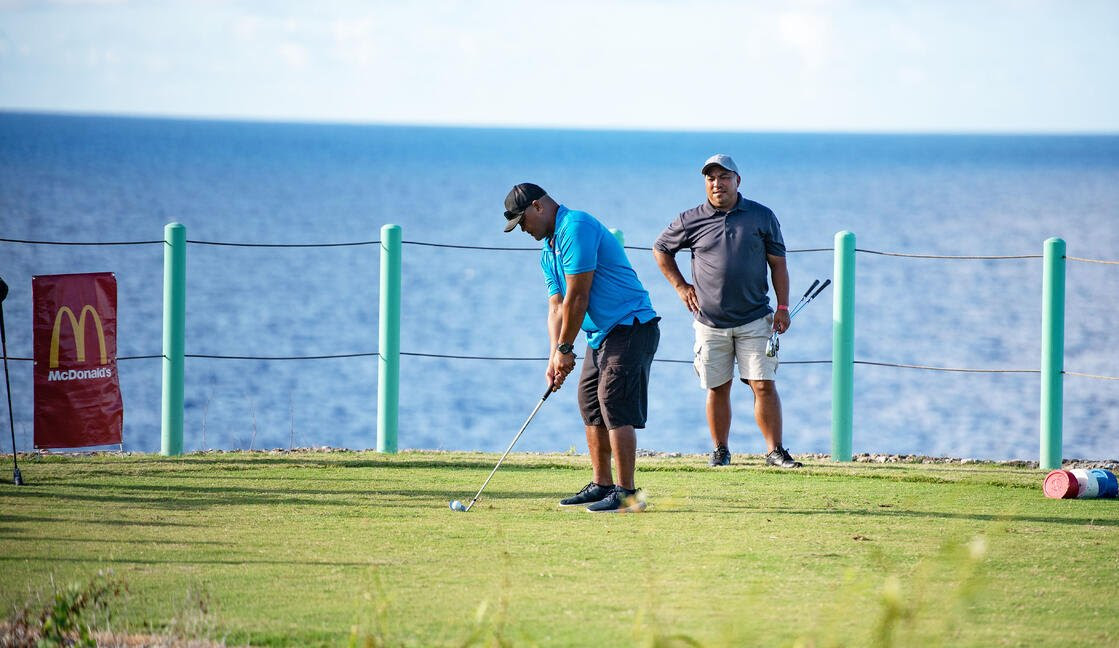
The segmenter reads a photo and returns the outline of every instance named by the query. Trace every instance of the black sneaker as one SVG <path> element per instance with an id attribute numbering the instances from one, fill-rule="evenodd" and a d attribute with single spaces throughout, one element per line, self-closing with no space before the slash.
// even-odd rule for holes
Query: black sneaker
<path id="1" fill-rule="evenodd" d="M 614 485 L 601 486 L 592 481 L 576 494 L 560 501 L 560 506 L 573 506 L 584 505 L 598 502 L 609 496 L 613 491 Z"/>
<path id="2" fill-rule="evenodd" d="M 802 467 L 802 463 L 794 460 L 785 447 L 778 446 L 775 450 L 767 454 L 765 457 L 766 464 L 784 468 L 797 468 Z"/>
<path id="3" fill-rule="evenodd" d="M 709 466 L 713 467 L 730 465 L 731 461 L 731 454 L 726 446 L 718 446 L 713 452 L 709 462 Z"/>
<path id="4" fill-rule="evenodd" d="M 641 512 L 646 508 L 646 501 L 643 493 L 639 488 L 631 491 L 619 486 L 615 486 L 611 493 L 604 499 L 587 507 L 587 512 L 598 513 L 618 513 Z"/>

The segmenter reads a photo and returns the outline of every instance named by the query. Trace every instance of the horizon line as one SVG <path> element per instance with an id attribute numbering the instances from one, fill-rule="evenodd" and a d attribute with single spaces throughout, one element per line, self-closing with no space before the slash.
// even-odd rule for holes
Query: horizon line
<path id="1" fill-rule="evenodd" d="M 0 115 L 13 114 L 148 120 L 193 121 L 227 123 L 246 123 L 368 127 L 441 128 L 485 130 L 536 130 L 559 131 L 706 134 L 770 134 L 915 136 L 990 136 L 994 137 L 1015 136 L 1058 137 L 1076 136 L 1105 137 L 1119 136 L 1119 129 L 1105 130 L 1041 129 L 1037 130 L 955 129 L 914 128 L 907 130 L 901 129 L 807 128 L 803 129 L 777 128 L 756 128 L 742 129 L 720 128 L 689 128 L 677 126 L 626 126 L 614 125 L 537 123 L 515 124 L 476 122 L 441 122 L 395 121 L 296 117 L 142 112 L 144 111 L 112 111 L 14 107 L 0 106 Z"/>

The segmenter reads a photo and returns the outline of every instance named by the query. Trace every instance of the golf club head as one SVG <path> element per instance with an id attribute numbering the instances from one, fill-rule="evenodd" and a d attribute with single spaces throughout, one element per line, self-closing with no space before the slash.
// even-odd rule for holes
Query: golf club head
<path id="1" fill-rule="evenodd" d="M 774 331 L 767 342 L 765 353 L 766 357 L 773 357 L 777 355 L 779 348 L 779 339 L 777 333 Z"/>
<path id="2" fill-rule="evenodd" d="M 0 277 L 0 302 L 2 302 L 7 296 L 9 292 L 9 288 L 5 281 Z"/>
<path id="3" fill-rule="evenodd" d="M 20 470 L 19 471 L 18 467 L 14 469 L 13 478 L 14 485 L 19 486 L 24 485 L 24 482 L 22 478 Z"/>

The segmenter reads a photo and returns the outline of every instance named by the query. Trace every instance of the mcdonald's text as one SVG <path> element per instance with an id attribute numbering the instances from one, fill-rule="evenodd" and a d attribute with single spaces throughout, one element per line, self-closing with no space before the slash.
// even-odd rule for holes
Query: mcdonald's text
<path id="1" fill-rule="evenodd" d="M 95 369 L 85 370 L 52 370 L 48 371 L 48 381 L 60 381 L 83 380 L 111 378 L 113 374 L 113 368 L 103 366 Z"/>

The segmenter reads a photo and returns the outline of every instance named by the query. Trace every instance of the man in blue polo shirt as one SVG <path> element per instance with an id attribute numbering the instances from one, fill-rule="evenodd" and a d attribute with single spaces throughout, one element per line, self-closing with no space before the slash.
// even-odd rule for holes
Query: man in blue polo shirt
<path id="1" fill-rule="evenodd" d="M 536 184 L 522 183 L 514 186 L 505 199 L 506 233 L 518 227 L 542 243 L 541 265 L 549 295 L 548 327 L 551 353 L 545 377 L 557 392 L 576 365 L 574 343 L 580 329 L 586 333 L 587 347 L 578 387 L 578 401 L 583 420 L 593 472 L 592 481 L 576 494 L 560 501 L 560 506 L 586 506 L 589 512 L 635 512 L 645 509 L 645 499 L 635 486 L 636 429 L 644 429 L 647 417 L 647 392 L 651 363 L 659 343 L 659 319 L 620 242 L 590 214 L 561 206 Z M 617 469 L 617 481 L 611 472 L 611 456 Z"/>
<path id="2" fill-rule="evenodd" d="M 754 416 L 767 445 L 766 464 L 786 468 L 800 467 L 783 445 L 781 402 L 775 385 L 778 357 L 765 354 L 766 344 L 772 332 L 784 333 L 789 327 L 789 277 L 779 221 L 769 208 L 743 197 L 737 190 L 741 179 L 736 164 L 728 155 L 718 154 L 709 158 L 701 168 L 706 184 L 707 201 L 680 214 L 654 242 L 654 256 L 660 268 L 695 319 L 695 369 L 702 387 L 707 389 L 706 413 L 714 448 L 709 464 L 717 467 L 732 463 L 728 444 L 731 419 L 730 395 L 735 361 L 739 369 L 739 377 L 754 393 Z M 685 280 L 674 257 L 681 248 L 691 250 L 692 284 Z M 769 307 L 767 270 L 777 299 L 776 311 Z"/>

